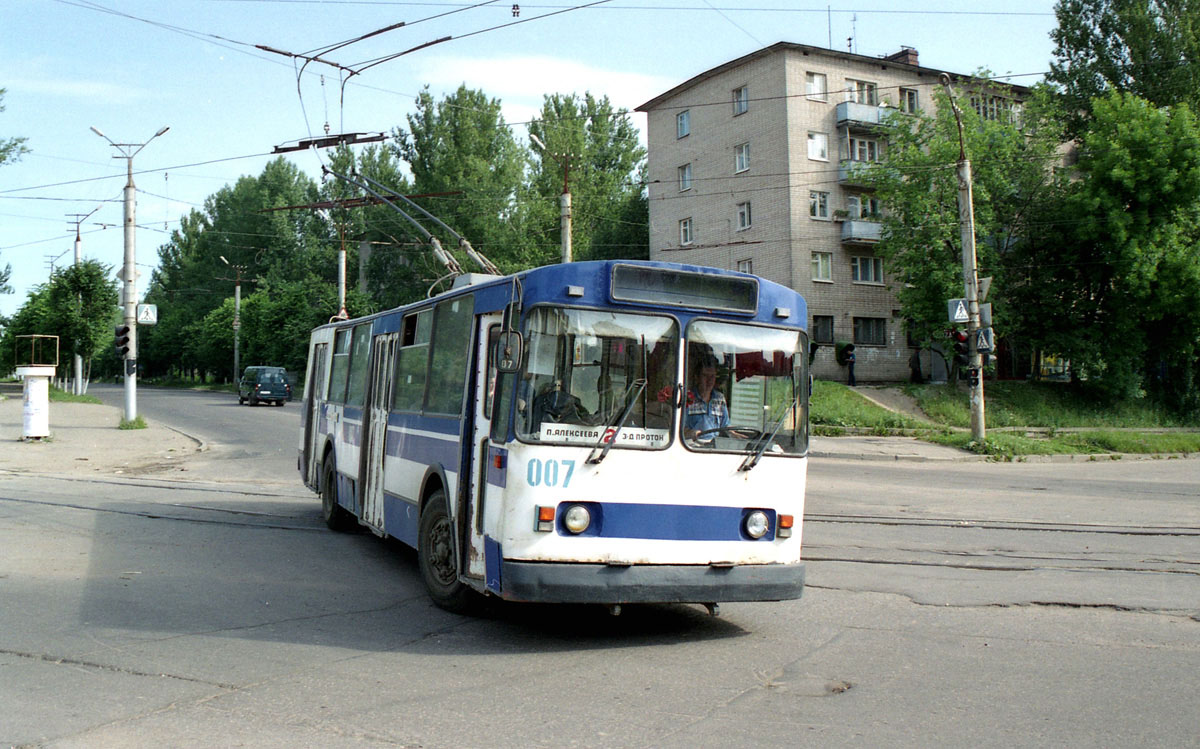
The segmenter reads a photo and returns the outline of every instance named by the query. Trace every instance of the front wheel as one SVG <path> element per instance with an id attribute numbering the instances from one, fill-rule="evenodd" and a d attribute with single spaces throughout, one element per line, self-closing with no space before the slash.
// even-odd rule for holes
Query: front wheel
<path id="1" fill-rule="evenodd" d="M 418 561 L 423 580 L 432 599 L 437 606 L 455 613 L 467 613 L 473 609 L 479 598 L 478 594 L 458 580 L 458 569 L 454 554 L 453 523 L 448 513 L 444 489 L 438 489 L 430 497 L 420 515 L 418 545 Z"/>
<path id="2" fill-rule="evenodd" d="M 336 461 L 331 451 L 324 462 L 320 490 L 323 519 L 329 529 L 340 532 L 352 530 L 357 524 L 356 518 L 342 506 L 337 503 L 336 494 Z"/>

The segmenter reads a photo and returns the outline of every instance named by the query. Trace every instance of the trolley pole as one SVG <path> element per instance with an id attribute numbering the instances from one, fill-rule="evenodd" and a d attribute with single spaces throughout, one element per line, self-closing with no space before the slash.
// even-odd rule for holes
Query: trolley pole
<path id="1" fill-rule="evenodd" d="M 948 75 L 942 74 L 941 78 L 947 92 L 958 126 L 960 141 L 960 156 L 957 164 L 958 202 L 964 289 L 968 310 L 968 372 L 971 435 L 974 441 L 983 442 L 986 436 L 982 358 L 978 348 L 978 338 L 980 326 L 977 263 L 974 224 L 971 165 L 966 155 L 961 112 L 955 99 Z"/>

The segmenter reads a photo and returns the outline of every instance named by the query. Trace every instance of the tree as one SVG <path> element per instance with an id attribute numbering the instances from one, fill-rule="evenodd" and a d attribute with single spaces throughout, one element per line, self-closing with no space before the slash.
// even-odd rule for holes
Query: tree
<path id="1" fill-rule="evenodd" d="M 1092 100 L 1110 90 L 1131 93 L 1159 106 L 1186 101 L 1195 111 L 1200 100 L 1200 0 L 1060 0 L 1055 7 L 1058 25 L 1051 33 L 1056 59 L 1052 64 L 1048 80 L 1060 87 L 1070 131 L 1077 134 L 1086 126 Z"/>
<path id="2" fill-rule="evenodd" d="M 935 115 L 894 113 L 886 120 L 887 161 L 858 168 L 855 177 L 873 188 L 883 207 L 881 240 L 874 251 L 884 259 L 887 277 L 900 302 L 908 331 L 917 341 L 937 342 L 947 326 L 946 301 L 964 295 L 956 168 L 960 152 L 959 131 L 949 99 L 942 90 L 934 90 Z M 1031 221 L 1034 210 L 1043 202 L 1051 182 L 1060 133 L 1042 114 L 1049 105 L 1045 91 L 1034 94 L 1019 117 L 982 118 L 971 104 L 971 99 L 1005 94 L 1004 88 L 986 82 L 984 73 L 958 94 L 967 153 L 972 161 L 976 246 L 980 274 L 994 276 L 991 297 L 1002 299 L 1009 284 L 1008 258 L 1014 247 L 1034 240 L 1037 232 Z M 1007 304 L 995 304 L 997 326 L 1004 330 Z"/>
<path id="3" fill-rule="evenodd" d="M 615 258 L 648 258 L 648 207 L 643 193 L 641 172 L 646 154 L 638 140 L 636 130 L 625 111 L 615 111 L 607 97 L 598 99 L 587 93 L 583 96 L 558 94 L 545 96 L 541 113 L 530 122 L 529 133 L 546 145 L 532 149 L 535 159 L 531 180 L 534 219 L 539 239 L 555 237 L 560 241 L 540 251 L 537 265 L 556 261 L 561 242 L 559 197 L 563 191 L 565 175 L 572 197 L 573 224 L 572 228 L 573 256 L 576 260 Z M 564 176 L 564 161 L 569 170 Z"/>
<path id="4" fill-rule="evenodd" d="M 1069 357 L 1075 370 L 1087 376 L 1089 386 L 1112 398 L 1132 397 L 1147 389 L 1178 405 L 1197 402 L 1197 328 L 1193 306 L 1200 297 L 1200 276 L 1196 251 L 1200 237 L 1196 206 L 1200 196 L 1200 129 L 1188 106 L 1160 107 L 1131 94 L 1113 92 L 1092 101 L 1092 116 L 1080 137 L 1076 165 L 1058 176 L 1053 193 L 1042 206 L 1043 241 L 1017 248 L 1013 262 L 1025 270 L 1025 282 L 1012 285 L 1012 306 L 1022 311 L 1025 332 L 1036 344 Z"/>
<path id="5" fill-rule="evenodd" d="M 17 160 L 29 150 L 24 145 L 26 139 L 22 137 L 15 137 L 6 139 L 0 139 L 0 166 Z M 0 293 L 12 293 L 12 288 L 7 284 L 11 274 L 11 265 L 7 264 L 0 269 Z M 0 112 L 6 111 L 3 105 L 3 99 L 6 89 L 0 87 Z"/>
<path id="6" fill-rule="evenodd" d="M 149 285 L 145 301 L 160 305 L 159 325 L 146 330 L 139 344 L 139 360 L 150 375 L 196 371 L 222 375 L 232 370 L 227 364 L 187 343 L 200 330 L 196 326 L 234 294 L 235 266 L 242 267 L 243 296 L 248 296 L 262 284 L 306 283 L 318 278 L 332 285 L 337 276 L 337 243 L 329 224 L 311 210 L 281 210 L 314 202 L 319 196 L 317 184 L 289 162 L 279 158 L 267 164 L 258 177 L 244 177 L 207 198 L 203 211 L 192 211 L 159 250 L 160 264 Z M 307 305 L 316 301 L 311 299 L 294 311 L 297 317 L 305 317 L 313 310 Z M 336 302 L 324 311 L 325 320 L 336 311 Z M 230 329 L 228 362 L 232 361 L 232 333 Z M 308 336 L 291 344 L 303 349 Z M 243 337 L 253 332 L 243 327 Z M 206 345 L 214 341 L 208 335 Z"/>
<path id="7" fill-rule="evenodd" d="M 427 88 L 418 96 L 415 113 L 407 116 L 408 127 L 395 129 L 395 153 L 408 164 L 413 176 L 412 190 L 424 196 L 417 202 L 458 232 L 503 269 L 513 270 L 525 267 L 536 253 L 531 251 L 528 233 L 523 230 L 523 214 L 519 200 L 527 156 L 504 121 L 499 100 L 487 98 L 483 92 L 460 86 L 458 90 L 435 103 Z"/>
<path id="8" fill-rule="evenodd" d="M 119 297 L 118 282 L 109 276 L 113 269 L 95 260 L 84 260 L 77 264 L 55 269 L 46 290 L 47 304 L 54 311 L 53 326 L 60 339 L 60 360 L 66 361 L 78 354 L 83 360 L 90 371 L 92 357 L 104 347 L 112 342 L 114 322 L 117 318 Z"/>

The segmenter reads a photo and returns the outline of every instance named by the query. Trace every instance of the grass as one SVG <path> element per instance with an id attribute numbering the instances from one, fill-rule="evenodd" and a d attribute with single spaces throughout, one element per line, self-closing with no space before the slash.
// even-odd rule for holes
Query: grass
<path id="1" fill-rule="evenodd" d="M 889 411 L 874 404 L 840 383 L 815 381 L 810 410 L 813 433 L 831 437 L 853 431 L 881 434 L 905 433 L 933 442 L 1003 459 L 1015 459 L 1029 455 L 1080 454 L 1086 455 L 1141 454 L 1200 454 L 1200 415 L 1176 415 L 1145 401 L 1132 401 L 1105 407 L 1078 394 L 1066 383 L 991 382 L 985 383 L 985 410 L 988 432 L 983 443 L 973 441 L 969 432 L 969 405 L 966 390 L 934 385 L 903 387 L 930 419 L 929 423 Z"/>
<path id="2" fill-rule="evenodd" d="M 97 404 L 103 403 L 96 397 L 88 394 L 78 395 L 65 391 L 53 386 L 49 387 L 49 402 L 67 402 Z"/>
<path id="3" fill-rule="evenodd" d="M 147 424 L 142 416 L 139 415 L 132 420 L 122 418 L 117 429 L 126 430 L 143 429 L 147 428 Z"/>

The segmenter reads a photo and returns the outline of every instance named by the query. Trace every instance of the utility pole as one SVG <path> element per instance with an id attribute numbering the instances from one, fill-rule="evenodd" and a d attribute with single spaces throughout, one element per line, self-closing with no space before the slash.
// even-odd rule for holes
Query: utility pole
<path id="1" fill-rule="evenodd" d="M 75 219 L 76 234 L 74 242 L 74 265 L 78 266 L 81 262 L 81 236 L 80 229 L 82 222 L 99 210 L 99 206 L 86 214 L 68 214 Z M 74 356 L 74 380 L 72 391 L 74 395 L 83 395 L 86 391 L 83 372 L 83 357 L 77 350 Z M 77 298 L 82 307 L 81 296 Z"/>
<path id="2" fill-rule="evenodd" d="M 960 156 L 957 164 L 958 202 L 964 287 L 968 310 L 968 375 L 970 410 L 970 423 L 972 439 L 977 442 L 984 442 L 986 435 L 982 359 L 978 347 L 978 332 L 980 328 L 980 320 L 973 207 L 971 164 L 965 153 L 965 141 L 961 116 L 948 75 L 942 73 L 941 80 L 946 90 L 957 122 L 960 141 Z"/>
<path id="3" fill-rule="evenodd" d="M 132 168 L 133 158 L 150 142 L 168 131 L 170 127 L 164 126 L 143 144 L 125 143 L 115 143 L 93 125 L 91 130 L 119 151 L 121 155 L 112 158 L 124 158 L 127 162 L 127 181 L 124 191 L 124 261 L 122 274 L 123 290 L 124 323 L 129 329 L 129 348 L 125 358 L 124 389 L 124 420 L 128 422 L 137 419 L 136 395 L 137 373 L 137 299 L 135 249 L 136 244 L 135 223 L 136 192 Z"/>
<path id="4" fill-rule="evenodd" d="M 223 256 L 219 256 L 221 261 L 235 271 L 235 279 L 221 279 L 223 280 L 235 280 L 235 311 L 233 323 L 234 339 L 234 369 L 233 382 L 236 383 L 239 379 L 241 370 L 240 365 L 240 304 L 241 294 L 240 289 L 245 266 L 232 264 Z"/>
<path id="5" fill-rule="evenodd" d="M 569 174 L 570 154 L 565 152 L 561 154 L 550 152 L 544 142 L 537 136 L 530 131 L 529 137 L 539 146 L 543 153 L 562 163 L 563 167 L 563 191 L 560 197 L 560 223 L 562 254 L 562 263 L 572 263 L 572 198 L 569 188 Z"/>

